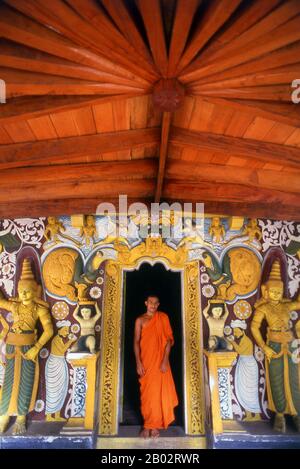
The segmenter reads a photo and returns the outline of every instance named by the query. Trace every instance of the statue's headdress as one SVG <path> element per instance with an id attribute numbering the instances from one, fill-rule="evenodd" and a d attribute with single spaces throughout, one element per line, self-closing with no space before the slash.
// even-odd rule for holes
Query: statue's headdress
<path id="1" fill-rule="evenodd" d="M 269 276 L 269 280 L 274 281 L 281 281 L 281 271 L 280 264 L 278 260 L 275 260 L 272 266 L 272 268 Z"/>
<path id="2" fill-rule="evenodd" d="M 32 271 L 30 260 L 29 258 L 25 258 L 23 261 L 22 270 L 20 280 L 27 280 L 35 282 L 35 278 Z"/>

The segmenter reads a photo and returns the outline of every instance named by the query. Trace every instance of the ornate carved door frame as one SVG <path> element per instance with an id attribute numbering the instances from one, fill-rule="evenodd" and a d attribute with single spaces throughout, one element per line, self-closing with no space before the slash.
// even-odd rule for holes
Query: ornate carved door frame
<path id="1" fill-rule="evenodd" d="M 99 411 L 99 435 L 118 435 L 118 419 L 122 331 L 122 288 L 124 271 L 138 268 L 140 264 L 146 261 L 152 265 L 157 262 L 162 262 L 168 269 L 182 272 L 183 302 L 183 331 L 184 393 L 185 433 L 189 435 L 204 435 L 204 414 L 203 357 L 202 330 L 202 321 L 200 297 L 199 268 L 198 261 L 188 261 L 188 253 L 184 247 L 180 247 L 176 251 L 164 243 L 162 238 L 147 238 L 146 242 L 130 250 L 123 244 L 118 251 L 118 256 L 116 260 L 107 260 L 106 265 L 106 275 L 100 362 Z"/>

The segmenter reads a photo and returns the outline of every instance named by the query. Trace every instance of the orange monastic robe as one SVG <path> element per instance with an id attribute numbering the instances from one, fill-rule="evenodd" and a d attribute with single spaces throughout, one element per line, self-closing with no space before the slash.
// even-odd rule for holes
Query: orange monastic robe
<path id="1" fill-rule="evenodd" d="M 141 360 L 145 371 L 145 375 L 139 379 L 140 383 L 141 399 L 141 411 L 144 421 L 144 429 L 158 429 L 167 428 L 170 423 L 175 419 L 174 412 L 174 407 L 178 405 L 178 400 L 170 366 L 166 373 L 160 372 L 160 367 L 164 354 L 168 338 L 174 343 L 173 335 L 168 316 L 162 312 L 156 312 L 150 320 L 142 328 L 140 344 L 141 356 Z"/>

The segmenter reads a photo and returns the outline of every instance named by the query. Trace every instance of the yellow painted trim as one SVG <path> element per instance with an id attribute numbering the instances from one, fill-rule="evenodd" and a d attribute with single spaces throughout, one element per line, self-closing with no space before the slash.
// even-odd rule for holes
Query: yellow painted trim
<path id="1" fill-rule="evenodd" d="M 127 448 L 136 449 L 178 449 L 182 450 L 191 449 L 196 449 L 198 450 L 207 448 L 207 444 L 205 436 L 201 436 L 193 437 L 189 436 L 183 437 L 166 437 L 162 436 L 157 439 L 145 439 L 138 437 L 105 437 L 101 436 L 97 438 L 97 449 L 129 449 Z"/>
<path id="2" fill-rule="evenodd" d="M 237 352 L 212 352 L 204 351 L 204 352 L 208 359 L 209 380 L 209 384 L 211 395 L 212 421 L 213 434 L 219 434 L 223 433 L 223 422 L 221 417 L 220 400 L 219 396 L 218 377 L 218 368 L 230 368 L 233 362 L 237 356 Z"/>
<path id="3" fill-rule="evenodd" d="M 34 381 L 31 399 L 29 408 L 29 412 L 33 410 L 35 406 L 38 389 L 39 381 L 39 365 L 38 358 L 36 358 L 35 363 L 35 370 Z"/>
<path id="4" fill-rule="evenodd" d="M 288 344 L 284 344 L 282 345 L 283 349 L 284 371 L 284 387 L 286 395 L 286 413 L 293 415 L 297 415 L 297 412 L 294 406 L 291 392 L 289 374 L 288 352 Z"/>
<path id="5" fill-rule="evenodd" d="M 202 342 L 201 326 L 202 322 L 200 291 L 199 266 L 198 260 L 184 265 L 184 279 L 183 283 L 184 299 L 184 308 L 183 312 L 184 324 L 184 336 L 185 350 L 183 351 L 185 366 L 184 386 L 186 395 L 186 405 L 185 409 L 187 420 L 187 424 L 186 433 L 190 435 L 199 435 L 205 433 L 205 426 L 204 417 L 205 413 L 203 371 Z"/>
<path id="6" fill-rule="evenodd" d="M 217 364 L 218 368 L 229 368 L 231 367 L 233 362 L 236 358 L 237 357 L 237 353 L 235 352 L 220 352 L 216 353 L 217 357 L 216 356 Z"/>
<path id="7" fill-rule="evenodd" d="M 202 317 L 201 312 L 199 266 L 199 261 L 188 261 L 188 252 L 185 246 L 180 247 L 176 250 L 165 244 L 162 238 L 146 238 L 145 242 L 131 249 L 124 245 L 116 245 L 118 256 L 116 260 L 108 260 L 106 264 L 106 276 L 104 296 L 104 306 L 101 349 L 101 360 L 99 414 L 99 435 L 116 435 L 118 431 L 118 414 L 120 367 L 121 322 L 122 316 L 121 306 L 122 290 L 122 279 L 123 271 L 136 269 L 145 261 L 152 263 L 161 262 L 166 265 L 172 270 L 183 272 L 183 282 L 182 289 L 183 293 L 184 351 L 184 381 L 186 428 L 186 433 L 190 435 L 201 435 L 205 433 L 204 417 L 205 413 L 204 402 L 203 366 L 201 326 Z"/>
<path id="8" fill-rule="evenodd" d="M 85 412 L 84 427 L 91 430 L 94 428 L 95 408 L 95 396 L 96 384 L 97 362 L 100 353 L 98 352 L 97 354 L 87 359 L 87 382 L 86 403 Z"/>
<path id="9" fill-rule="evenodd" d="M 238 231 L 239 230 L 243 227 L 244 223 L 244 217 L 234 216 L 233 216 L 229 218 L 229 230 L 234 230 Z"/>
<path id="10" fill-rule="evenodd" d="M 223 433 L 223 426 L 221 416 L 218 383 L 218 370 L 216 357 L 212 354 L 209 354 L 208 358 L 209 378 L 209 384 L 211 395 L 212 417 L 212 422 L 213 432 L 216 434 Z"/>
<path id="11" fill-rule="evenodd" d="M 68 361 L 72 364 L 73 367 L 85 367 L 87 368 L 88 363 L 88 359 L 86 358 L 79 359 L 81 358 L 72 359 L 69 355 L 68 357 Z"/>

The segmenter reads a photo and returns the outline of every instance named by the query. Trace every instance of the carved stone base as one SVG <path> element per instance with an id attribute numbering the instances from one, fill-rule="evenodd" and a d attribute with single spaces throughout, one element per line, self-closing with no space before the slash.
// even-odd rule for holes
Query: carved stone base
<path id="1" fill-rule="evenodd" d="M 96 447 L 96 441 L 97 435 L 95 431 L 87 430 L 83 428 L 65 429 L 62 428 L 64 422 L 30 422 L 28 425 L 27 432 L 21 436 L 15 436 L 11 435 L 10 428 L 4 434 L 0 436 L 0 449 L 92 449 Z"/>
<path id="2" fill-rule="evenodd" d="M 223 424 L 223 433 L 218 435 L 210 436 L 208 439 L 208 448 L 225 449 L 300 449 L 300 434 L 295 430 L 291 424 L 287 424 L 287 431 L 284 435 L 274 431 L 270 421 L 252 422 L 241 422 L 233 421 L 224 423 Z"/>

